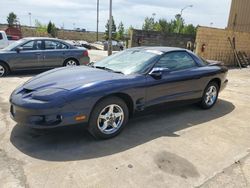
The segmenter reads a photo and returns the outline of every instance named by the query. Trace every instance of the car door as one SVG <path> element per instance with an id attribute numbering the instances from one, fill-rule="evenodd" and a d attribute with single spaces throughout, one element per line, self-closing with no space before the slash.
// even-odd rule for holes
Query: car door
<path id="1" fill-rule="evenodd" d="M 199 69 L 198 65 L 190 55 L 185 51 L 178 51 L 172 52 L 166 54 L 155 64 L 154 69 L 156 68 L 162 69 L 161 76 L 156 78 L 152 75 L 147 75 L 147 81 L 146 98 L 148 106 L 166 102 L 199 98 L 202 93 L 202 84 L 201 86 L 202 73 Z"/>
<path id="2" fill-rule="evenodd" d="M 63 66 L 63 62 L 66 55 L 66 52 L 69 47 L 63 43 L 59 42 L 61 41 L 49 40 L 45 40 L 44 43 L 44 66 L 47 67 L 58 67 Z"/>
<path id="3" fill-rule="evenodd" d="M 16 51 L 15 52 L 10 60 L 13 66 L 13 69 L 36 69 L 43 68 L 42 43 L 42 41 L 40 40 L 30 40 L 32 41 L 27 41 L 27 42 L 17 47 Z"/>

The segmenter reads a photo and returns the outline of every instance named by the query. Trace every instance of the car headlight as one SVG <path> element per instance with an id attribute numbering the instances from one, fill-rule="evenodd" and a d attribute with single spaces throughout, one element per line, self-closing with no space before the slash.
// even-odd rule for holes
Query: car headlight
<path id="1" fill-rule="evenodd" d="M 47 88 L 49 89 L 45 89 L 38 91 L 33 92 L 31 96 L 32 99 L 44 101 L 49 101 L 57 99 L 64 99 L 68 92 L 67 90 L 54 88 Z"/>

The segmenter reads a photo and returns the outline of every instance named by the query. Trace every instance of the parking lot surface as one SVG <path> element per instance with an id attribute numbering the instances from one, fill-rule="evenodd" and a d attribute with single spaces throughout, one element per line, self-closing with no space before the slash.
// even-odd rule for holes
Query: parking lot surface
<path id="1" fill-rule="evenodd" d="M 141 187 L 186 187 L 250 187 L 250 69 L 234 69 L 229 71 L 229 85 L 220 95 L 220 99 L 213 109 L 206 111 L 200 109 L 194 105 L 172 108 L 163 108 L 156 110 L 151 110 L 134 117 L 120 135 L 114 139 L 99 141 L 94 140 L 83 127 L 74 126 L 50 130 L 34 130 L 17 124 L 9 118 L 9 105 L 8 100 L 11 93 L 15 88 L 37 73 L 16 73 L 4 78 L 0 78 L 0 187 L 61 187 Z M 92 61 L 100 60 L 106 53 L 95 51 L 90 51 Z"/>

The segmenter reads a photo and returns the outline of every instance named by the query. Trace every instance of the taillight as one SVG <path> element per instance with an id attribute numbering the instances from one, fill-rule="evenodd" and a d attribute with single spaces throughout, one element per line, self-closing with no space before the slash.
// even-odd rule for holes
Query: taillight
<path id="1" fill-rule="evenodd" d="M 87 50 L 83 52 L 83 56 L 85 57 L 88 57 L 88 51 Z"/>

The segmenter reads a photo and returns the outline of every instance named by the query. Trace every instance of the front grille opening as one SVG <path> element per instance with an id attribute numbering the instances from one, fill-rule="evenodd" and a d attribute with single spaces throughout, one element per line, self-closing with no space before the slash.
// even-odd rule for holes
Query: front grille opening
<path id="1" fill-rule="evenodd" d="M 61 123 L 63 118 L 62 115 L 47 115 L 49 116 L 41 115 L 40 116 L 38 115 L 36 116 L 31 116 L 30 120 L 32 124 L 34 124 L 42 126 L 53 126 L 57 125 Z"/>

